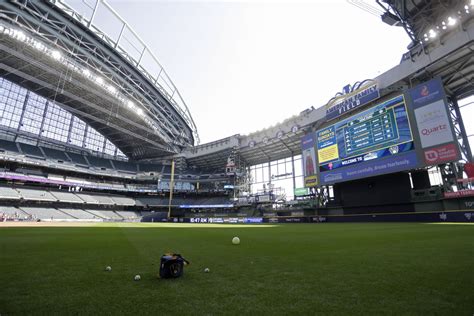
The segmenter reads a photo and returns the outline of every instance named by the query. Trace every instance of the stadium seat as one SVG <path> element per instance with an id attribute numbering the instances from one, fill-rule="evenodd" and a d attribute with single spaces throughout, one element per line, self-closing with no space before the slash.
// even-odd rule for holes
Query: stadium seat
<path id="1" fill-rule="evenodd" d="M 11 152 L 18 153 L 20 152 L 18 148 L 16 143 L 0 139 L 0 151 L 6 151 Z"/>
<path id="2" fill-rule="evenodd" d="M 39 147 L 27 144 L 22 143 L 18 143 L 18 146 L 20 146 L 21 150 L 25 156 L 32 158 L 41 159 L 45 159 L 45 157 L 43 153 Z"/>
<path id="3" fill-rule="evenodd" d="M 42 149 L 45 154 L 47 158 L 55 160 L 65 161 L 69 162 L 70 160 L 65 154 L 63 151 L 42 147 Z"/>
<path id="4" fill-rule="evenodd" d="M 21 197 L 19 193 L 14 189 L 10 187 L 0 187 L 0 199 L 13 200 L 17 200 L 21 199 Z"/>
<path id="5" fill-rule="evenodd" d="M 59 199 L 56 198 L 47 191 L 39 189 L 39 190 L 35 189 L 25 188 L 16 188 L 20 195 L 24 200 L 38 201 L 42 201 L 55 202 Z"/>
<path id="6" fill-rule="evenodd" d="M 136 173 L 137 171 L 137 164 L 133 163 L 116 160 L 112 161 L 112 162 L 114 165 L 116 170 L 118 170 L 124 172 Z"/>
<path id="7" fill-rule="evenodd" d="M 89 166 L 89 165 L 85 159 L 84 156 L 76 153 L 67 152 L 66 154 L 71 158 L 72 162 L 78 165 L 85 166 Z"/>

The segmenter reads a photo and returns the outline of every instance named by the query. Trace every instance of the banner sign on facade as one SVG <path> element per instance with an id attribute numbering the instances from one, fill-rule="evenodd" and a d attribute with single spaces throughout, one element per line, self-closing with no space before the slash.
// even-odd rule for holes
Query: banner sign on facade
<path id="1" fill-rule="evenodd" d="M 308 188 L 295 188 L 294 191 L 294 195 L 297 196 L 303 196 L 308 195 Z"/>
<path id="2" fill-rule="evenodd" d="M 301 141 L 302 153 L 303 172 L 304 180 L 304 187 L 314 187 L 318 185 L 316 167 L 315 142 L 315 136 L 313 132 L 309 134 L 304 136 Z"/>
<path id="3" fill-rule="evenodd" d="M 441 79 L 436 78 L 415 87 L 409 91 L 415 115 L 415 119 L 418 127 L 418 131 L 424 158 L 425 165 L 435 165 L 452 161 L 460 160 L 460 153 L 456 142 L 451 124 L 447 106 L 446 99 Z"/>
<path id="4" fill-rule="evenodd" d="M 326 120 L 331 120 L 336 118 L 359 107 L 364 105 L 379 98 L 380 96 L 379 90 L 377 84 L 374 80 L 366 80 L 361 83 L 359 83 L 353 86 L 349 86 L 344 87 L 343 92 L 338 95 L 329 101 L 326 107 Z"/>

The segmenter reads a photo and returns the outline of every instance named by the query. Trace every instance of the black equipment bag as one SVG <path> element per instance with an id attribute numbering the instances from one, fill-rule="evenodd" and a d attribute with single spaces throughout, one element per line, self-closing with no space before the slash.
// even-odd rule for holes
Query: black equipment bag
<path id="1" fill-rule="evenodd" d="M 184 266 L 190 263 L 179 254 L 172 254 L 165 254 L 161 257 L 160 264 L 160 269 L 159 274 L 160 278 L 177 278 L 183 275 L 184 270 Z"/>

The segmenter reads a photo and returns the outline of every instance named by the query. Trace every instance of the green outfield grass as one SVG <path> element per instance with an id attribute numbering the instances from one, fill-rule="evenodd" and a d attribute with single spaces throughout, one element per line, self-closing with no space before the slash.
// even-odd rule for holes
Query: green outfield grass
<path id="1" fill-rule="evenodd" d="M 203 315 L 239 314 L 291 314 L 302 315 L 325 314 L 367 314 L 474 315 L 474 225 L 428 224 L 415 223 L 327 224 L 302 224 L 235 226 L 231 225 L 115 224 L 94 225 L 90 227 L 0 227 L 0 315 L 35 314 L 156 314 L 171 313 Z M 181 279 L 160 281 L 157 277 L 160 255 L 170 250 L 179 252 L 192 262 Z M 240 236 L 241 244 L 235 247 L 231 242 L 232 236 Z M 140 274 L 142 278 L 140 282 L 133 281 L 134 274 Z M 109 264 L 112 268 L 111 273 L 103 270 Z M 208 266 L 210 273 L 202 272 Z"/>

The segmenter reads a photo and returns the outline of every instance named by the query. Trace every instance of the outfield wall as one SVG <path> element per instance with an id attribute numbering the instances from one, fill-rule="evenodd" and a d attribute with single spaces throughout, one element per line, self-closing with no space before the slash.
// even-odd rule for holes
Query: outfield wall
<path id="1" fill-rule="evenodd" d="M 161 217 L 146 217 L 142 218 L 142 222 L 165 222 L 188 223 L 203 223 L 232 224 L 240 223 L 247 224 L 278 223 L 327 223 L 350 222 L 441 222 L 474 223 L 474 210 L 453 210 L 451 211 L 427 212 L 384 213 L 370 214 L 336 215 L 318 216 L 298 216 L 252 217 L 195 217 L 173 218 L 169 219 Z"/>

